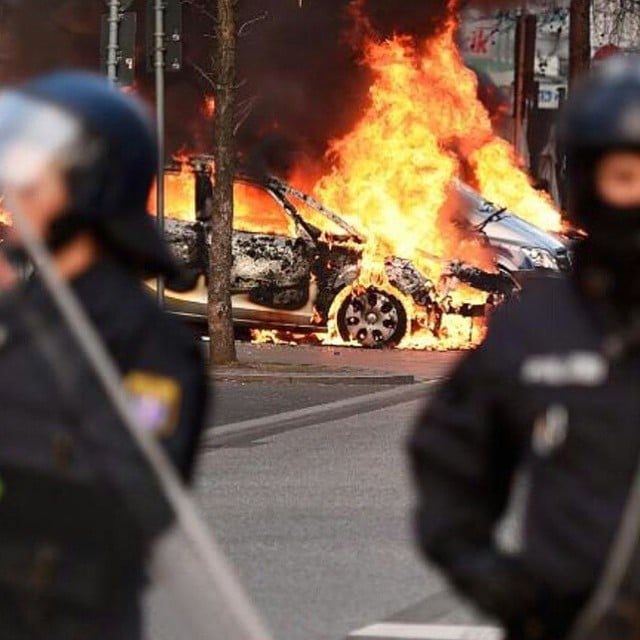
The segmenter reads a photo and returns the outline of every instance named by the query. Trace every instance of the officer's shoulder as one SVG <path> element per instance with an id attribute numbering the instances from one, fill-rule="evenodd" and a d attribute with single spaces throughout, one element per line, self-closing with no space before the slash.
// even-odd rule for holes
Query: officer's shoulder
<path id="1" fill-rule="evenodd" d="M 197 357 L 198 345 L 189 331 L 180 321 L 159 307 L 152 291 L 136 278 L 114 266 L 103 269 L 101 278 L 104 288 L 99 299 L 93 294 L 88 301 L 85 295 L 84 300 L 100 319 L 103 331 L 108 335 L 119 336 L 136 342 L 138 346 L 151 343 L 170 357 Z"/>
<path id="2" fill-rule="evenodd" d="M 546 339 L 557 332 L 558 328 L 566 324 L 576 312 L 576 297 L 573 285 L 569 279 L 562 277 L 549 277 L 528 283 L 518 297 L 500 307 L 491 319 L 489 335 L 503 341 L 506 336 L 512 336 L 524 344 Z"/>
<path id="3" fill-rule="evenodd" d="M 140 339 L 154 343 L 166 353 L 174 355 L 178 353 L 189 355 L 200 354 L 199 344 L 193 332 L 177 317 L 159 306 L 153 291 L 139 284 L 140 295 L 135 299 L 138 307 L 140 320 L 138 328 Z"/>

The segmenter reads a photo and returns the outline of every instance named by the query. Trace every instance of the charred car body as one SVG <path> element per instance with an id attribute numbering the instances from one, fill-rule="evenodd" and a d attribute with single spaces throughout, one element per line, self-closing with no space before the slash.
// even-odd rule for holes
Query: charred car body
<path id="1" fill-rule="evenodd" d="M 435 283 L 418 270 L 413 262 L 390 255 L 385 262 L 386 278 L 390 287 L 353 287 L 359 278 L 365 241 L 361 234 L 340 217 L 309 196 L 272 177 L 257 180 L 246 176 L 237 177 L 237 183 L 268 195 L 274 204 L 291 222 L 292 234 L 266 233 L 262 231 L 233 230 L 233 247 L 232 294 L 234 322 L 240 326 L 299 331 L 317 331 L 326 329 L 331 311 L 340 295 L 336 316 L 337 327 L 344 340 L 368 347 L 395 346 L 412 330 L 405 303 L 408 298 L 419 309 L 429 328 L 438 334 L 444 314 L 456 314 L 472 318 L 486 315 L 490 308 L 517 292 L 519 285 L 506 268 L 492 274 L 454 260 L 447 263 L 444 278 L 463 283 L 483 293 L 483 303 L 454 305 L 442 282 Z M 196 163 L 196 219 L 188 221 L 167 217 L 166 222 L 166 237 L 173 251 L 191 281 L 185 293 L 168 292 L 167 301 L 172 310 L 192 320 L 206 319 L 206 276 L 208 272 L 210 199 L 213 189 L 206 163 Z M 311 211 L 328 221 L 336 231 L 328 233 L 313 225 L 304 213 Z M 255 219 L 262 219 L 261 211 L 255 211 Z"/>

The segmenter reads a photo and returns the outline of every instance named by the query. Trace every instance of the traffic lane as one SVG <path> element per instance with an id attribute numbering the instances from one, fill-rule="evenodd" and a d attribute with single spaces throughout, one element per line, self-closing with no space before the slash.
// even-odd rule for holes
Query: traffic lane
<path id="1" fill-rule="evenodd" d="M 315 425 L 208 452 L 201 459 L 196 493 L 208 522 L 239 571 L 243 581 L 277 637 L 283 640 L 336 640 L 375 620 L 382 620 L 410 604 L 447 591 L 437 573 L 423 564 L 414 547 L 410 524 L 412 494 L 407 472 L 405 445 L 408 429 L 422 402 L 417 401 Z M 445 610 L 438 615 L 449 615 L 460 607 L 456 599 L 447 595 Z"/>
<path id="2" fill-rule="evenodd" d="M 216 382 L 213 386 L 213 398 L 207 425 L 212 427 L 245 421 L 345 399 L 372 394 L 391 388 L 378 385 L 359 385 L 337 384 L 325 385 L 313 383 L 252 383 Z"/>

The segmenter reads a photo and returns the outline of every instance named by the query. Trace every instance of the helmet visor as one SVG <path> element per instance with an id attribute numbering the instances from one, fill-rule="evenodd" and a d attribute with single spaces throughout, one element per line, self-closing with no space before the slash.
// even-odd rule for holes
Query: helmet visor
<path id="1" fill-rule="evenodd" d="M 83 130 L 81 123 L 70 114 L 57 106 L 36 100 L 15 91 L 0 92 L 0 188 L 25 188 L 38 179 L 42 172 L 53 166 L 68 167 L 74 160 L 74 150 L 77 151 Z"/>

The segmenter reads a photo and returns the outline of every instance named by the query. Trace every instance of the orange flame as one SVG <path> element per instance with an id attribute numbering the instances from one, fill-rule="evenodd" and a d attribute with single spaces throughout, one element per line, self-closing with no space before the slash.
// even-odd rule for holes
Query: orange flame
<path id="1" fill-rule="evenodd" d="M 400 35 L 382 42 L 371 37 L 365 40 L 364 61 L 373 74 L 368 107 L 350 133 L 331 143 L 329 159 L 333 168 L 316 182 L 310 173 L 299 167 L 294 182 L 303 188 L 314 181 L 313 193 L 328 207 L 341 213 L 366 239 L 357 287 L 377 286 L 387 290 L 405 305 L 411 330 L 400 347 L 437 349 L 470 347 L 480 340 L 485 330 L 481 322 L 451 315 L 445 316 L 439 336 L 429 331 L 427 314 L 389 283 L 384 266 L 387 256 L 406 258 L 435 283 L 441 283 L 450 259 L 459 259 L 486 269 L 493 268 L 493 257 L 482 243 L 451 223 L 453 218 L 460 215 L 452 186 L 456 178 L 470 183 L 486 197 L 545 230 L 561 230 L 561 216 L 546 193 L 534 190 L 513 147 L 493 133 L 491 118 L 477 96 L 477 77 L 465 65 L 454 40 L 458 24 L 452 17 L 438 35 L 423 43 Z M 266 192 L 240 183 L 235 187 L 235 228 L 291 236 L 296 229 Z M 194 186 L 191 169 L 183 162 L 180 173 L 167 176 L 167 214 L 194 219 Z M 437 295 L 455 304 L 463 301 L 483 305 L 486 295 L 462 286 L 449 286 L 451 279 L 445 279 L 449 284 L 441 285 Z M 328 342 L 340 342 L 335 326 L 336 311 L 348 293 L 346 289 L 336 300 L 331 311 Z M 271 333 L 255 332 L 255 341 L 283 339 Z M 314 216 L 313 222 L 322 228 L 321 220 Z"/>
<path id="2" fill-rule="evenodd" d="M 169 217 L 186 220 L 195 220 L 195 182 L 192 168 L 186 155 L 175 156 L 174 161 L 179 164 L 179 171 L 166 171 L 164 179 L 164 207 L 165 215 Z M 152 213 L 156 212 L 156 188 L 154 184 L 149 200 L 149 209 Z"/>
<path id="3" fill-rule="evenodd" d="M 332 143 L 329 157 L 334 168 L 316 183 L 315 192 L 326 205 L 342 212 L 353 225 L 361 229 L 368 240 L 358 286 L 389 286 L 384 271 L 384 258 L 391 255 L 409 259 L 426 275 L 438 282 L 449 258 L 456 258 L 489 269 L 493 258 L 483 246 L 451 224 L 456 208 L 452 190 L 452 179 L 459 178 L 472 183 L 487 198 L 545 229 L 560 230 L 561 216 L 547 195 L 533 188 L 512 147 L 494 134 L 489 114 L 477 97 L 477 77 L 465 65 L 455 42 L 457 22 L 452 18 L 441 33 L 428 41 L 417 43 L 411 38 L 398 36 L 382 42 L 370 38 L 366 43 L 364 59 L 375 78 L 369 92 L 370 101 L 366 111 L 350 133 Z M 474 330 L 469 319 L 447 317 L 441 339 L 420 330 L 407 338 L 402 346 L 423 348 L 468 346 L 480 340 L 482 330 Z M 482 295 L 461 289 L 450 294 L 469 302 L 482 303 Z M 419 312 L 413 310 L 412 321 L 420 323 Z"/>
<path id="4" fill-rule="evenodd" d="M 0 224 L 10 226 L 12 225 L 12 220 L 11 216 L 2 206 L 1 200 L 0 202 Z"/>
<path id="5" fill-rule="evenodd" d="M 290 236 L 295 235 L 295 225 L 281 207 L 267 192 L 254 186 L 237 181 L 234 185 L 234 228 L 238 230 Z M 194 172 L 187 156 L 175 156 L 174 161 L 180 165 L 177 171 L 168 171 L 165 175 L 165 216 L 185 220 L 195 220 L 195 196 L 196 192 Z M 149 201 L 149 211 L 156 212 L 156 191 L 154 186 Z"/>
<path id="6" fill-rule="evenodd" d="M 204 102 L 203 109 L 204 114 L 207 118 L 211 118 L 215 115 L 216 107 L 215 99 L 212 95 L 207 95 Z"/>

